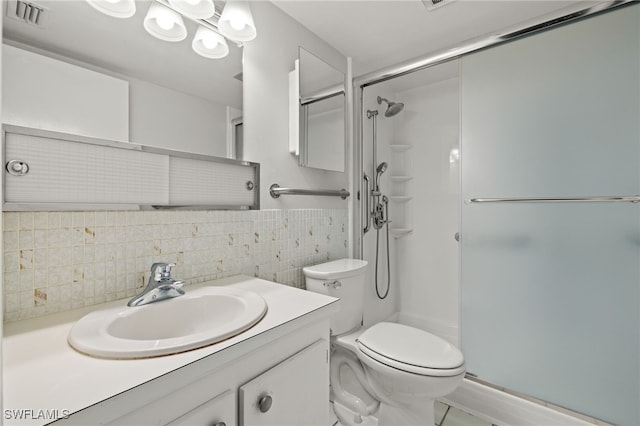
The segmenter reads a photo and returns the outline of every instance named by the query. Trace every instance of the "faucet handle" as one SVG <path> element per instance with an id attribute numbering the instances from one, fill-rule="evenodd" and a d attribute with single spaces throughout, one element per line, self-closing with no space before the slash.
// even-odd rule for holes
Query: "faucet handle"
<path id="1" fill-rule="evenodd" d="M 162 279 L 166 279 L 171 277 L 171 272 L 172 268 L 176 266 L 175 263 L 170 263 L 158 262 L 152 264 L 151 268 L 151 272 L 157 282 Z"/>

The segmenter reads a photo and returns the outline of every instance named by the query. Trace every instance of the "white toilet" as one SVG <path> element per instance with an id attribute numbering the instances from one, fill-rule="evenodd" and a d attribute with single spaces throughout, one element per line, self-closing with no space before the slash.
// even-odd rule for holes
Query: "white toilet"
<path id="1" fill-rule="evenodd" d="M 354 259 L 339 260 L 303 268 L 308 290 L 330 295 L 341 299 L 340 311 L 331 321 L 332 345 L 334 349 L 331 356 L 331 384 L 333 400 L 357 413 L 354 423 L 359 423 L 363 417 L 375 414 L 378 419 L 378 426 L 434 425 L 434 399 L 450 394 L 461 382 L 465 373 L 464 359 L 460 350 L 443 339 L 417 328 L 390 322 L 381 322 L 366 329 L 362 327 L 365 280 L 367 261 Z M 360 398 L 345 390 L 341 378 L 341 370 L 345 365 L 349 367 L 362 387 L 373 398 Z"/>

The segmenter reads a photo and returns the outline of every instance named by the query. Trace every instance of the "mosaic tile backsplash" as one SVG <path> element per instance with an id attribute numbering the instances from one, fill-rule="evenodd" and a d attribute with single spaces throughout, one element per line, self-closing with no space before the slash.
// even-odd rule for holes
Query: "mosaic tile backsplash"
<path id="1" fill-rule="evenodd" d="M 346 209 L 314 209 L 310 210 L 211 211 L 27 212 L 3 212 L 4 277 L 3 275 L 4 320 L 9 322 L 131 297 L 145 287 L 152 262 L 176 262 L 172 276 L 186 281 L 187 285 L 239 274 L 249 275 L 304 289 L 303 267 L 347 256 L 348 216 Z"/>

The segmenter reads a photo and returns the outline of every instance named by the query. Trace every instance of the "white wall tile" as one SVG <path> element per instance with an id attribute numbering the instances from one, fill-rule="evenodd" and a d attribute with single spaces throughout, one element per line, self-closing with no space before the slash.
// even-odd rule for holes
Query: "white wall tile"
<path id="1" fill-rule="evenodd" d="M 130 297 L 138 293 L 145 286 L 151 264 L 158 261 L 176 262 L 174 277 L 187 281 L 187 285 L 239 274 L 254 276 L 304 289 L 302 267 L 347 256 L 348 218 L 347 209 L 307 209 L 301 210 L 220 211 L 106 212 L 5 212 L 3 218 L 5 321 L 14 321 Z"/>

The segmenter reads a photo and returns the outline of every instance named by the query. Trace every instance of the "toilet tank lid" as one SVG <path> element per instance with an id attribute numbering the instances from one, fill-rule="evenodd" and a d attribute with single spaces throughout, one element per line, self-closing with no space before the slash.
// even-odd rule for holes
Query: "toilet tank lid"
<path id="1" fill-rule="evenodd" d="M 367 266 L 368 262 L 364 260 L 354 259 L 341 259 L 311 266 L 304 267 L 303 272 L 307 278 L 308 277 L 318 279 L 327 279 L 344 278 L 358 274 Z"/>

